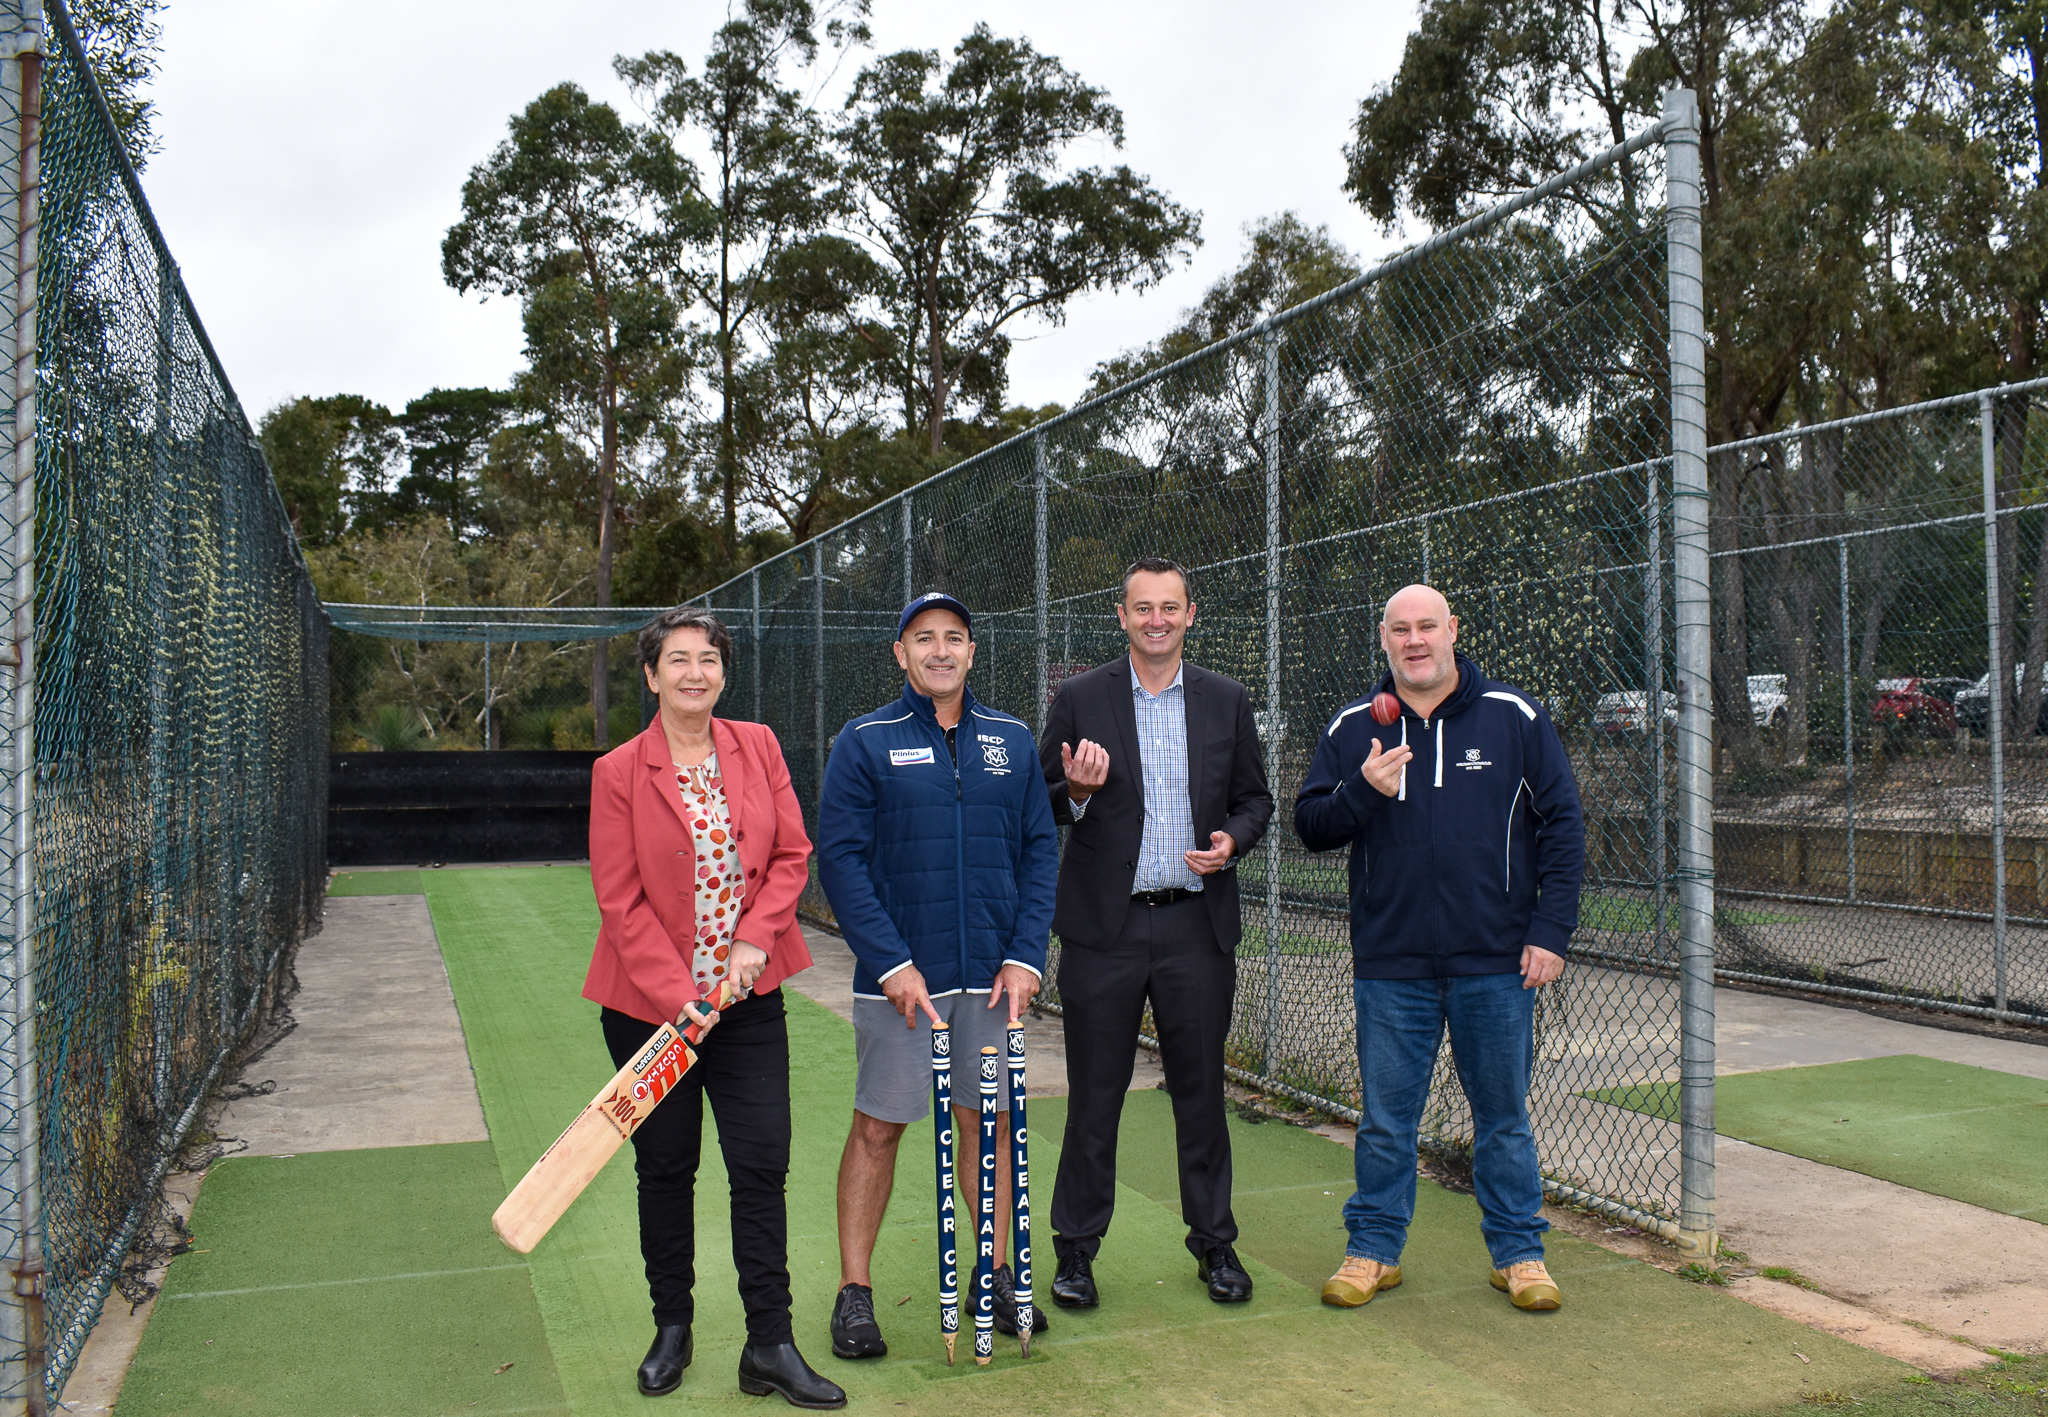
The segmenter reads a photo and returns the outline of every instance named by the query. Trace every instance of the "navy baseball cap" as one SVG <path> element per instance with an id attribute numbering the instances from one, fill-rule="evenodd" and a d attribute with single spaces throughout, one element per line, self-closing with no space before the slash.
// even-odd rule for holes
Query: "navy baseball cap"
<path id="1" fill-rule="evenodd" d="M 911 623 L 919 614 L 934 608 L 948 610 L 959 616 L 971 635 L 971 616 L 964 604 L 944 592 L 931 591 L 915 598 L 906 605 L 899 620 L 898 635 L 899 640 Z"/>

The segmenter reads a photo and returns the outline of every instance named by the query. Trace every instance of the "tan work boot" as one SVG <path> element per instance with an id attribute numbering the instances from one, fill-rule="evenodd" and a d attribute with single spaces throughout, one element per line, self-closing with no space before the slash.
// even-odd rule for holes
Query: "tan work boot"
<path id="1" fill-rule="evenodd" d="M 1561 1295 L 1558 1286 L 1548 1273 L 1543 1260 L 1512 1263 L 1505 1271 L 1492 1269 L 1489 1276 L 1492 1287 L 1508 1294 L 1515 1307 L 1531 1311 L 1557 1310 L 1561 1304 Z"/>
<path id="2" fill-rule="evenodd" d="M 1377 1292 L 1399 1286 L 1402 1281 L 1402 1272 L 1398 1265 L 1388 1266 L 1367 1258 L 1347 1256 L 1336 1273 L 1327 1281 L 1321 1292 L 1322 1303 L 1337 1307 L 1357 1307 L 1368 1303 Z"/>

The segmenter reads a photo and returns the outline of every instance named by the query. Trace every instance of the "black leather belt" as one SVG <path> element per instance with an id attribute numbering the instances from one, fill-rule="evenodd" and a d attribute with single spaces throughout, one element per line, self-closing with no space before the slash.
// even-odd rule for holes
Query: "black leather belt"
<path id="1" fill-rule="evenodd" d="M 1131 898 L 1133 903 L 1154 906 L 1165 906 L 1198 896 L 1201 892 L 1177 887 L 1141 892 L 1134 892 Z"/>

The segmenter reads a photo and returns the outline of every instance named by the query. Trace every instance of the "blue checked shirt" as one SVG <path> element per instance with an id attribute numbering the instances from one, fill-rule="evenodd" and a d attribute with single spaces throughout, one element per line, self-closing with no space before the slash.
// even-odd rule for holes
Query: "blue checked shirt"
<path id="1" fill-rule="evenodd" d="M 1133 893 L 1174 888 L 1202 891 L 1203 879 L 1188 867 L 1183 853 L 1196 848 L 1188 774 L 1184 664 L 1165 691 L 1155 696 L 1142 686 L 1132 665 L 1131 678 L 1142 778 L 1144 810 L 1141 844 L 1132 887 Z M 1076 821 L 1085 815 L 1086 802 L 1073 806 Z"/>

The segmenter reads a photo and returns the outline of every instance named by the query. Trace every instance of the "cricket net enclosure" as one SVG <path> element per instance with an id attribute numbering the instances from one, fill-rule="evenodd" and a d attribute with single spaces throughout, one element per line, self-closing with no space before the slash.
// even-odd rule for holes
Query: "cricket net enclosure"
<path id="1" fill-rule="evenodd" d="M 288 950 L 317 924 L 325 873 L 326 621 L 255 436 L 198 319 L 67 18 L 56 0 L 6 0 L 0 7 L 0 421 L 10 473 L 0 535 L 10 624 L 0 653 L 0 1246 L 10 1281 L 0 1288 L 0 1412 L 50 1411 L 213 1081 L 261 1017 Z"/>
<path id="2" fill-rule="evenodd" d="M 1375 627 L 1386 596 L 1411 581 L 1440 586 L 1461 619 L 1460 650 L 1548 704 L 1578 768 L 1593 842 L 1575 966 L 1542 996 L 1533 1111 L 1552 1192 L 1655 1230 L 1691 1249 L 1712 1244 L 1712 897 L 1703 391 L 1694 107 L 1679 91 L 1658 126 L 1316 298 L 1047 421 L 701 596 L 732 628 L 744 654 L 725 703 L 775 728 L 806 807 L 813 812 L 831 739 L 846 719 L 896 696 L 902 680 L 888 649 L 901 605 L 929 588 L 956 594 L 975 611 L 977 697 L 1039 726 L 1063 678 L 1127 651 L 1113 612 L 1124 565 L 1143 555 L 1169 556 L 1192 570 L 1191 658 L 1244 682 L 1252 695 L 1278 811 L 1264 844 L 1238 865 L 1246 913 L 1230 1059 L 1241 1082 L 1355 1117 L 1357 1065 L 1344 856 L 1304 851 L 1291 831 L 1292 804 L 1323 725 L 1383 672 Z M 1441 1060 L 1425 1129 L 1430 1146 L 1452 1155 L 1470 1148 L 1470 1119 L 1447 1059 Z M 1615 694 L 1642 696 L 1671 733 L 1603 733 L 1602 703 Z M 1058 1008 L 1057 949 L 1045 1001 Z"/>

